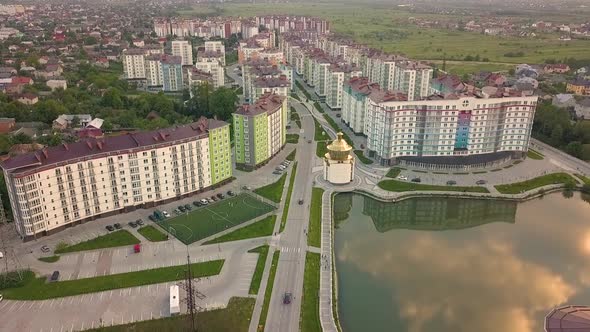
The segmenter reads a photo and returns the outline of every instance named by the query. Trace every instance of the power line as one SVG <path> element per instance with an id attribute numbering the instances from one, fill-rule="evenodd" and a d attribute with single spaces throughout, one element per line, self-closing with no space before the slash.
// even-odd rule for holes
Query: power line
<path id="1" fill-rule="evenodd" d="M 197 304 L 197 300 L 202 300 L 206 298 L 206 295 L 199 291 L 196 284 L 200 281 L 200 278 L 193 278 L 190 260 L 190 256 L 187 245 L 187 264 L 185 274 L 185 278 L 184 282 L 178 285 L 186 291 L 186 295 L 182 302 L 186 303 L 189 315 L 190 321 L 191 331 L 197 332 L 196 319 L 197 313 L 203 311 L 203 308 Z"/>

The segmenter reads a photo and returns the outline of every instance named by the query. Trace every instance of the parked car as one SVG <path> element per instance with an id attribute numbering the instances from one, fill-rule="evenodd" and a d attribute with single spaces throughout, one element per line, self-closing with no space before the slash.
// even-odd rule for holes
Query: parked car
<path id="1" fill-rule="evenodd" d="M 181 205 L 177 207 L 178 210 L 182 212 L 185 212 L 186 210 L 186 208 L 182 205 Z"/>
<path id="2" fill-rule="evenodd" d="M 3 296 L 4 295 L 0 294 L 0 302 L 4 301 L 3 300 Z"/>
<path id="3" fill-rule="evenodd" d="M 299 199 L 298 203 L 299 205 L 303 205 L 304 201 L 303 199 Z"/>
<path id="4" fill-rule="evenodd" d="M 417 177 L 415 178 L 414 178 L 410 181 L 414 182 L 419 183 L 421 182 L 421 179 Z"/>
<path id="5" fill-rule="evenodd" d="M 58 271 L 54 271 L 51 276 L 50 279 L 51 282 L 55 282 L 59 280 L 60 272 Z"/>
<path id="6" fill-rule="evenodd" d="M 483 185 L 487 183 L 487 181 L 483 180 L 479 180 L 475 183 L 478 185 Z"/>
<path id="7" fill-rule="evenodd" d="M 403 181 L 408 181 L 408 177 L 406 176 L 400 175 L 395 179 Z"/>
<path id="8" fill-rule="evenodd" d="M 281 171 L 278 171 L 276 170 L 272 172 L 273 174 L 278 175 L 282 174 Z"/>
<path id="9" fill-rule="evenodd" d="M 211 204 L 215 202 L 212 198 L 208 198 L 207 200 L 209 204 Z"/>
<path id="10" fill-rule="evenodd" d="M 211 201 L 212 199 L 215 203 L 218 199 L 214 194 L 212 197 L 211 195 Z"/>
<path id="11" fill-rule="evenodd" d="M 48 247 L 45 245 L 44 244 L 41 248 L 41 251 L 44 253 L 46 253 L 50 251 L 49 247 Z"/>
<path id="12" fill-rule="evenodd" d="M 450 180 L 445 183 L 448 185 L 456 185 L 457 183 L 457 182 L 453 180 Z"/>
<path id="13" fill-rule="evenodd" d="M 200 207 L 202 205 L 200 201 L 194 201 L 192 204 L 196 207 Z"/>
<path id="14" fill-rule="evenodd" d="M 279 166 L 278 165 L 275 169 L 275 171 L 281 171 L 284 169 L 282 168 Z"/>
<path id="15" fill-rule="evenodd" d="M 340 118 L 341 116 L 341 114 L 339 113 L 335 115 L 337 116 L 335 117 Z"/>
<path id="16" fill-rule="evenodd" d="M 230 190 L 230 191 L 227 192 L 227 195 L 231 197 L 235 196 L 235 193 L 234 192 Z"/>
<path id="17" fill-rule="evenodd" d="M 109 232 L 114 231 L 114 227 L 110 225 L 108 225 L 105 227 Z"/>
<path id="18" fill-rule="evenodd" d="M 138 225 L 134 222 L 130 222 L 127 224 L 133 228 L 136 228 Z"/>
<path id="19" fill-rule="evenodd" d="M 204 205 L 208 205 L 209 203 L 209 201 L 205 198 L 204 198 L 200 200 L 201 204 Z"/>
<path id="20" fill-rule="evenodd" d="M 244 190 L 250 190 L 253 189 L 249 186 L 246 186 L 246 185 L 241 188 Z"/>
<path id="21" fill-rule="evenodd" d="M 148 218 L 150 220 L 153 222 L 156 222 L 156 217 L 155 219 L 154 215 L 149 215 Z"/>
<path id="22" fill-rule="evenodd" d="M 140 226 L 143 226 L 144 224 L 143 220 L 142 219 L 138 219 L 137 221 L 136 219 L 136 224 Z"/>
<path id="23" fill-rule="evenodd" d="M 308 140 L 308 143 L 312 143 L 312 140 Z"/>
<path id="24" fill-rule="evenodd" d="M 166 211 L 162 211 L 163 216 L 167 218 L 171 217 L 170 216 L 170 214 Z"/>
<path id="25" fill-rule="evenodd" d="M 116 230 L 122 229 L 122 225 L 121 227 L 120 223 L 116 223 L 113 225 L 115 229 L 118 229 Z"/>
<path id="26" fill-rule="evenodd" d="M 225 198 L 225 195 L 222 193 L 218 193 L 217 196 L 218 198 L 223 199 Z"/>
<path id="27" fill-rule="evenodd" d="M 185 204 L 184 207 L 187 211 L 191 211 L 192 209 L 191 205 L 189 204 Z"/>
<path id="28" fill-rule="evenodd" d="M 286 292 L 283 297 L 283 304 L 290 304 L 292 301 L 292 293 Z"/>

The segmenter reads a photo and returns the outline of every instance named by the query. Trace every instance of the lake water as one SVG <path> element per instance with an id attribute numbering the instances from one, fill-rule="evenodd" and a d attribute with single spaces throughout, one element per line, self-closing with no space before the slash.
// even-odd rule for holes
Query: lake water
<path id="1" fill-rule="evenodd" d="M 395 203 L 384 203 L 356 194 L 340 194 L 335 197 L 334 210 L 336 227 L 335 238 L 336 266 L 338 275 L 339 315 L 344 332 L 464 332 L 543 332 L 544 317 L 554 307 L 565 304 L 590 305 L 590 206 L 588 197 L 583 197 L 578 193 L 569 199 L 558 193 L 524 203 L 498 201 L 426 198 L 413 199 Z"/>

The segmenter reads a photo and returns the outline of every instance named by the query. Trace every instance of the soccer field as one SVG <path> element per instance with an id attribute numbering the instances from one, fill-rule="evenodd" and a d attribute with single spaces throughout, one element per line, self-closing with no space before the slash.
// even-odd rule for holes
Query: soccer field
<path id="1" fill-rule="evenodd" d="M 225 199 L 207 206 L 199 207 L 187 213 L 173 217 L 158 223 L 162 228 L 185 244 L 189 244 L 218 233 L 227 229 L 248 221 L 272 211 L 276 208 L 275 207 L 262 201 L 247 193 L 244 193 L 237 196 Z"/>

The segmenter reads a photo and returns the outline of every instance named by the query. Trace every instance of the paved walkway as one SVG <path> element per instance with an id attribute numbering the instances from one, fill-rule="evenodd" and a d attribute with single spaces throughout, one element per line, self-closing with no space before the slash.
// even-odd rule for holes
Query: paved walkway
<path id="1" fill-rule="evenodd" d="M 323 192 L 322 201 L 321 250 L 320 290 L 319 299 L 320 302 L 319 311 L 321 327 L 324 332 L 338 332 L 332 309 L 334 300 L 332 290 L 333 284 L 333 255 L 332 209 L 331 200 L 333 190 L 327 190 Z"/>

